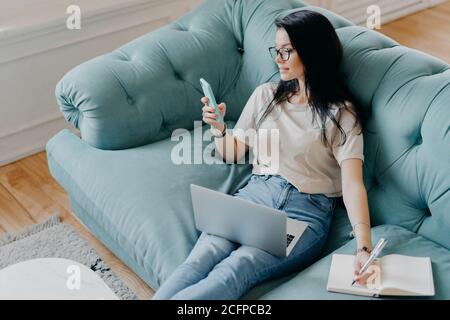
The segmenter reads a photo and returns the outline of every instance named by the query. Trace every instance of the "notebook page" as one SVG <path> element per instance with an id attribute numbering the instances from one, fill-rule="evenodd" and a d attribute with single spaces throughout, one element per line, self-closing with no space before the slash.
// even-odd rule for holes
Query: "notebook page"
<path id="1" fill-rule="evenodd" d="M 352 286 L 351 284 L 353 280 L 354 262 L 355 256 L 353 255 L 333 254 L 332 259 L 328 280 L 327 289 L 329 291 L 343 293 L 362 295 L 371 296 L 377 294 L 378 290 L 369 290 L 365 285 L 360 286 L 356 284 Z"/>
<path id="2" fill-rule="evenodd" d="M 434 295 L 434 287 L 431 268 L 431 261 L 429 257 L 414 257 L 394 254 L 383 256 L 382 259 L 381 275 L 382 289 L 381 294 L 416 295 Z"/>

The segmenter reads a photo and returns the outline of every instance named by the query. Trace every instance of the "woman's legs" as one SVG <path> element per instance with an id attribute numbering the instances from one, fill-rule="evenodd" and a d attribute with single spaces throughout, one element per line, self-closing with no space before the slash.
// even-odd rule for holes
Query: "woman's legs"
<path id="1" fill-rule="evenodd" d="M 169 299 L 178 292 L 189 286 L 194 284 L 205 278 L 215 265 L 229 255 L 238 245 L 235 243 L 223 238 L 205 233 L 203 231 L 186 260 L 179 266 L 175 270 L 157 291 L 153 297 L 154 300 Z"/>
<path id="2" fill-rule="evenodd" d="M 217 264 L 207 277 L 202 279 L 198 283 L 188 287 L 173 296 L 172 299 L 237 299 L 257 284 L 267 279 L 282 276 L 295 270 L 300 270 L 312 263 L 319 255 L 325 243 L 335 205 L 335 200 L 321 195 L 310 195 L 300 192 L 281 177 L 271 177 L 269 182 L 267 177 L 262 176 L 255 179 L 258 183 L 258 187 L 247 188 L 239 194 L 253 200 L 258 199 L 261 194 L 252 191 L 260 191 L 264 188 L 269 188 L 274 197 L 269 199 L 275 207 L 287 212 L 290 218 L 306 221 L 309 225 L 288 257 L 284 258 L 277 257 L 257 248 L 246 246 L 240 246 L 227 257 Z"/>
<path id="3" fill-rule="evenodd" d="M 269 278 L 281 276 L 293 271 L 303 268 L 312 263 L 319 253 L 324 243 L 324 238 L 318 239 L 312 229 L 307 228 L 301 238 L 289 256 L 285 258 L 278 257 L 270 254 L 263 250 L 257 248 L 244 245 L 239 247 L 223 260 L 215 266 L 208 276 L 197 283 L 188 287 L 174 295 L 171 299 L 190 300 L 211 300 L 227 299 L 234 300 L 238 299 L 250 289 L 261 282 Z"/>
<path id="4" fill-rule="evenodd" d="M 209 272 L 221 261 L 228 256 L 235 249 L 240 245 L 223 238 L 208 234 L 203 232 L 200 236 L 191 252 L 185 261 L 179 266 L 175 270 L 163 284 L 162 284 L 153 297 L 153 299 L 170 299 L 178 292 L 198 282 L 208 276 Z M 241 197 L 256 203 L 264 204 L 268 206 L 272 206 L 271 199 L 271 190 L 266 184 L 258 182 L 269 177 L 252 176 L 248 184 L 235 193 L 234 196 Z"/>

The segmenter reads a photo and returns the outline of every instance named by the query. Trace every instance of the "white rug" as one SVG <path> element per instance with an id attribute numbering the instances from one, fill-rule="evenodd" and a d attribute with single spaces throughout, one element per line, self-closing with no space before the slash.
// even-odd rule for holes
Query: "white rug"
<path id="1" fill-rule="evenodd" d="M 58 216 L 53 216 L 41 223 L 34 225 L 28 227 L 22 231 L 12 234 L 8 234 L 0 236 L 0 269 L 27 260 L 39 258 L 63 258 L 76 261 L 86 266 L 97 273 L 102 279 L 115 293 L 120 299 L 127 300 L 138 300 L 137 296 L 114 274 L 93 248 L 76 232 L 72 226 L 62 222 Z"/>

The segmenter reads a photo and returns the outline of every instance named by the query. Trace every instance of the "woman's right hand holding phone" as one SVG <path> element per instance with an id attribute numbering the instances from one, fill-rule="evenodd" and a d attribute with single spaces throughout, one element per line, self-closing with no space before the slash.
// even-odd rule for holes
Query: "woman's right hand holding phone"
<path id="1" fill-rule="evenodd" d="M 204 96 L 203 98 L 202 96 L 201 102 L 205 105 L 202 107 L 203 115 L 203 119 L 202 119 L 205 123 L 209 124 L 221 132 L 223 132 L 224 128 L 225 125 L 223 121 L 219 122 L 216 121 L 216 115 L 214 111 L 214 107 L 209 107 L 208 104 L 208 97 Z M 217 106 L 221 115 L 221 119 L 225 119 L 224 118 L 226 111 L 226 107 L 225 103 L 222 103 Z"/>

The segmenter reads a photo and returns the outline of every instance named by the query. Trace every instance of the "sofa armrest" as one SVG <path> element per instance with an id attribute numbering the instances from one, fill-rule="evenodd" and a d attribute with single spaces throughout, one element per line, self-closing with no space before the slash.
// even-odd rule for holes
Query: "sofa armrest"
<path id="1" fill-rule="evenodd" d="M 82 139 L 90 145 L 99 149 L 116 150 L 141 146 L 170 137 L 174 129 L 183 128 L 189 130 L 193 128 L 195 120 L 201 121 L 201 102 L 202 92 L 199 79 L 203 77 L 211 83 L 217 99 L 224 99 L 224 95 L 235 86 L 235 81 L 240 71 L 241 55 L 238 51 L 239 46 L 230 28 L 232 15 L 227 9 L 222 0 L 209 0 L 170 24 L 149 32 L 111 52 L 94 58 L 79 65 L 68 72 L 58 83 L 55 90 L 55 96 L 65 119 L 80 131 Z M 230 108 L 231 121 L 237 117 L 241 111 Z M 236 6 L 234 0 L 225 0 L 227 6 Z M 217 12 L 217 15 L 208 15 L 203 12 Z M 227 104 L 243 106 L 227 100 Z M 214 28 L 214 34 L 208 31 Z"/>
<path id="2" fill-rule="evenodd" d="M 81 64 L 68 72 L 58 83 L 55 90 L 55 96 L 65 119 L 80 131 L 82 139 L 90 145 L 100 149 L 116 150 L 140 146 L 168 137 L 176 127 L 192 128 L 194 119 L 200 120 L 201 111 L 194 113 L 193 106 L 195 102 L 200 106 L 201 92 L 194 90 L 186 90 L 186 84 L 180 79 L 176 79 L 176 73 L 168 57 L 163 53 L 164 49 L 158 44 L 161 32 L 147 34 L 110 53 L 100 56 Z"/>

